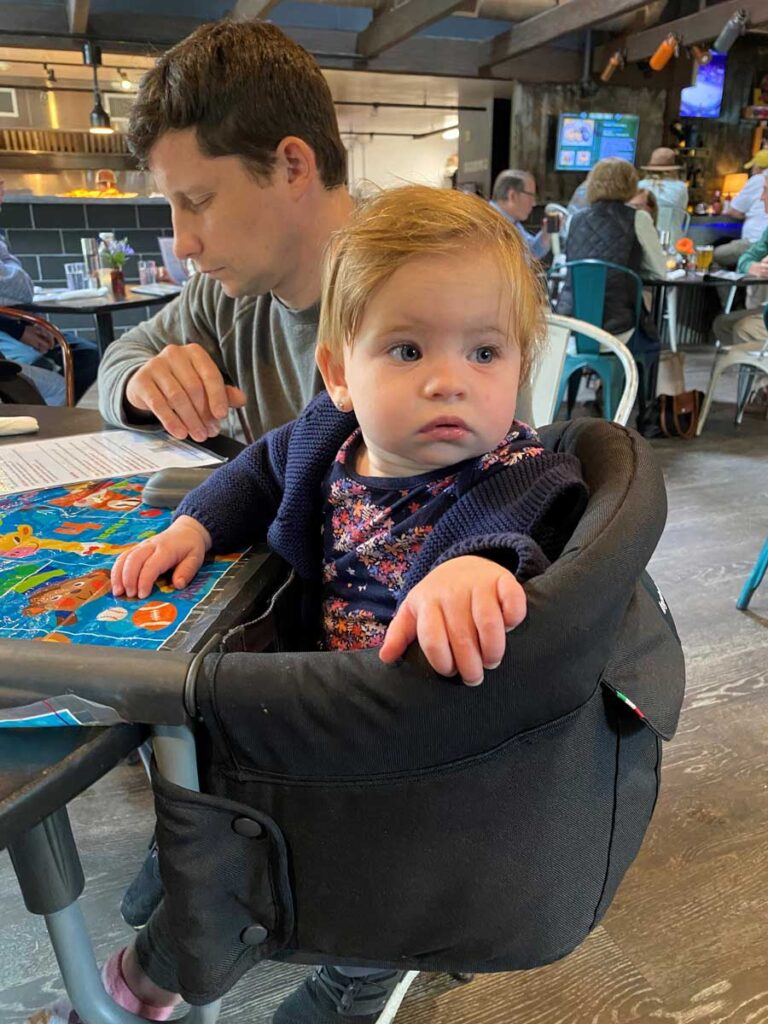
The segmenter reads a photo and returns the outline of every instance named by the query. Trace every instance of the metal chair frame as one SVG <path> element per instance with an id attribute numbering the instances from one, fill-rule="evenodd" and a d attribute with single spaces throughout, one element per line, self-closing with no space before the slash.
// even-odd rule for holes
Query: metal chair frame
<path id="1" fill-rule="evenodd" d="M 0 306 L 0 315 L 20 320 L 30 325 L 42 327 L 50 333 L 62 351 L 62 361 L 66 392 L 66 406 L 75 407 L 74 365 L 71 348 L 61 332 L 56 326 L 44 318 L 30 312 L 24 311 L 17 308 Z"/>

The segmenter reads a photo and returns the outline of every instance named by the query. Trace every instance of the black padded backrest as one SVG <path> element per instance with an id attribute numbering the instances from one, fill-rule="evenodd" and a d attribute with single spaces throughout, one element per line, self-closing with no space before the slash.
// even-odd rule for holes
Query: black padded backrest
<path id="1" fill-rule="evenodd" d="M 484 685 L 473 689 L 434 674 L 414 644 L 399 667 L 382 666 L 376 650 L 342 653 L 213 655 L 206 659 L 199 680 L 198 703 L 206 723 L 232 767 L 258 765 L 258 770 L 305 778 L 330 778 L 418 770 L 492 750 L 519 733 L 557 720 L 581 707 L 598 688 L 604 668 L 615 650 L 623 619 L 662 531 L 667 511 L 663 480 L 647 443 L 635 433 L 605 421 L 585 420 L 543 429 L 546 445 L 579 456 L 590 492 L 588 507 L 560 558 L 545 574 L 527 583 L 528 617 L 509 637 L 505 657 L 498 669 L 487 673 Z M 673 646 L 652 643 L 677 671 Z M 660 617 L 644 621 L 643 629 L 669 632 Z"/>

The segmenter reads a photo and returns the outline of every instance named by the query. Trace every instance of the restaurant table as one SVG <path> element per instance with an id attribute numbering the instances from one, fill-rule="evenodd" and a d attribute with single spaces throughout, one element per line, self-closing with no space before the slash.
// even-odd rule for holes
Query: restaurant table
<path id="1" fill-rule="evenodd" d="M 82 872 L 65 805 L 103 776 L 148 736 L 145 726 L 123 724 L 105 727 L 76 727 L 0 730 L 0 850 L 8 847 L 27 908 L 33 913 L 45 915 L 50 927 L 50 917 L 68 912 L 84 887 Z M 174 649 L 186 654 L 200 651 L 217 635 L 253 616 L 272 592 L 280 571 L 279 561 L 265 551 L 252 554 L 224 579 L 210 613 L 198 619 Z M 36 416 L 41 427 L 38 435 L 0 437 L 0 445 L 39 438 L 51 438 L 109 429 L 94 410 L 13 405 L 0 407 L 0 414 Z M 204 445 L 222 455 L 235 455 L 242 445 L 232 439 L 219 437 Z M 120 648 L 114 648 L 114 658 L 121 658 Z M 132 651 L 121 652 L 130 661 Z M 72 688 L 64 683 L 62 691 Z"/>
<path id="2" fill-rule="evenodd" d="M 713 317 L 713 309 L 707 309 L 706 294 L 711 288 L 728 289 L 728 295 L 720 311 L 730 313 L 737 290 L 754 284 L 764 285 L 768 284 L 766 279 L 743 276 L 736 279 L 722 278 L 709 274 L 688 273 L 684 276 L 670 279 L 648 276 L 643 277 L 643 286 L 653 292 L 652 314 L 661 338 L 663 337 L 666 302 L 670 288 L 680 295 L 676 305 L 678 342 L 682 345 L 707 344 Z"/>
<path id="3" fill-rule="evenodd" d="M 98 344 L 102 357 L 107 347 L 115 340 L 114 326 L 112 317 L 115 312 L 145 306 L 161 306 L 176 298 L 176 294 L 153 295 L 138 293 L 128 285 L 125 298 L 117 299 L 110 295 L 76 299 L 31 301 L 27 303 L 12 303 L 19 309 L 46 315 L 55 321 L 55 314 L 88 314 L 95 317 Z"/>

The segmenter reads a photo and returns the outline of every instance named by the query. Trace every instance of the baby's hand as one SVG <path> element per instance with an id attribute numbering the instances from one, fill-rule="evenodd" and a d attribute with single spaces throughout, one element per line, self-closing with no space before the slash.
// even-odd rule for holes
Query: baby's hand
<path id="1" fill-rule="evenodd" d="M 172 582 L 177 589 L 184 589 L 199 569 L 212 542 L 209 532 L 198 522 L 189 516 L 180 516 L 169 528 L 120 555 L 112 568 L 111 575 L 113 596 L 144 599 L 150 594 L 155 581 L 161 574 L 174 567 Z"/>
<path id="2" fill-rule="evenodd" d="M 448 676 L 458 673 L 467 685 L 477 685 L 483 681 L 483 668 L 496 668 L 505 653 L 506 632 L 522 623 L 526 613 L 526 593 L 511 572 L 495 562 L 476 556 L 462 556 L 448 561 L 435 568 L 409 592 L 389 626 L 380 654 L 381 660 L 389 664 L 402 656 L 410 643 L 417 639 L 424 654 L 435 672 Z"/>

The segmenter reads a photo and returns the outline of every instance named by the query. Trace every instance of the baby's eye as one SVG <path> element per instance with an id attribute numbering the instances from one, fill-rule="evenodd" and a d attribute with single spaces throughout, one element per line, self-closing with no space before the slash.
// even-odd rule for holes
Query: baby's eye
<path id="1" fill-rule="evenodd" d="M 390 348 L 390 353 L 397 359 L 404 362 L 414 362 L 421 358 L 421 353 L 417 346 L 409 343 L 404 343 Z"/>
<path id="2" fill-rule="evenodd" d="M 472 358 L 477 362 L 481 364 L 490 364 L 499 355 L 499 350 L 493 346 L 481 346 L 472 352 Z"/>

